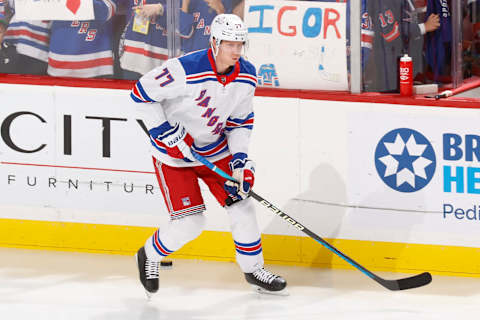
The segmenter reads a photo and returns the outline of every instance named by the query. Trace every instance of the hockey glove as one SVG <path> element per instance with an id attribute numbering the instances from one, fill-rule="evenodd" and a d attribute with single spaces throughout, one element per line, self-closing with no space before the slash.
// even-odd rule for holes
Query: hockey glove
<path id="1" fill-rule="evenodd" d="M 163 124 L 148 131 L 150 135 L 152 145 L 162 152 L 166 153 L 173 158 L 182 159 L 189 161 L 196 161 L 191 152 L 191 147 L 193 144 L 193 139 L 181 124 L 177 123 L 172 127 L 167 120 Z"/>
<path id="2" fill-rule="evenodd" d="M 225 190 L 229 193 L 229 196 L 242 200 L 248 197 L 250 191 L 254 184 L 254 180 L 255 166 L 254 162 L 248 159 L 246 153 L 235 153 L 232 159 L 229 163 L 230 168 L 232 171 L 232 177 L 238 182 L 234 182 L 229 180 L 226 181 L 224 186 Z"/>

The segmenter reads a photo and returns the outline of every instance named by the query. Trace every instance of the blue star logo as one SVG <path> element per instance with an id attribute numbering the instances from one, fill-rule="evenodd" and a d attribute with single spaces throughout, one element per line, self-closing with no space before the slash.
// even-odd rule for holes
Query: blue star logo
<path id="1" fill-rule="evenodd" d="M 381 179 L 391 188 L 397 191 L 404 192 L 414 192 L 422 189 L 429 183 L 435 173 L 436 163 L 435 153 L 431 144 L 424 135 L 412 129 L 404 128 L 400 128 L 388 132 L 378 143 L 375 153 L 375 164 L 377 172 Z"/>

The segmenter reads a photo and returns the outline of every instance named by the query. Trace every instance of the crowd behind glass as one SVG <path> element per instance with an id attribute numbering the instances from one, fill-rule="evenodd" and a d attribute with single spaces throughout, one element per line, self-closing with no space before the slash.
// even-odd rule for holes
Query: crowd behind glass
<path id="1" fill-rule="evenodd" d="M 46 75 L 59 77 L 135 79 L 165 61 L 172 53 L 168 46 L 169 29 L 177 37 L 180 49 L 174 52 L 186 53 L 209 47 L 210 23 L 218 13 L 234 13 L 243 18 L 245 0 L 183 0 L 179 2 L 175 28 L 167 23 L 167 6 L 173 1 L 163 0 L 93 0 L 95 19 L 87 21 L 23 21 L 16 18 L 14 0 L 0 0 L 0 73 Z M 452 82 L 452 32 L 460 33 L 462 48 L 461 68 L 464 79 L 474 76 L 480 76 L 480 0 L 362 0 L 361 21 L 362 83 L 364 91 L 385 92 L 398 92 L 398 58 L 407 52 L 414 60 L 414 84 L 436 83 L 442 86 Z M 452 7 L 457 1 L 461 1 L 461 26 L 452 25 Z M 347 2 L 347 12 L 350 0 L 323 0 L 323 2 Z M 350 49 L 344 54 L 349 55 Z"/>

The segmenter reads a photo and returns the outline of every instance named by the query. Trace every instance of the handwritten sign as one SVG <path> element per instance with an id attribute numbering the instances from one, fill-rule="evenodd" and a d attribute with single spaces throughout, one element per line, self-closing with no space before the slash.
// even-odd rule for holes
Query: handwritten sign
<path id="1" fill-rule="evenodd" d="M 93 0 L 15 0 L 15 12 L 17 20 L 64 20 L 68 21 L 73 20 L 94 20 Z"/>
<path id="2" fill-rule="evenodd" d="M 258 82 L 260 86 L 285 88 L 290 89 L 327 90 L 348 90 L 347 56 L 346 39 L 346 4 L 309 1 L 287 1 L 247 0 L 245 8 L 245 21 L 248 27 L 249 35 L 249 48 L 247 57 L 257 68 Z"/>

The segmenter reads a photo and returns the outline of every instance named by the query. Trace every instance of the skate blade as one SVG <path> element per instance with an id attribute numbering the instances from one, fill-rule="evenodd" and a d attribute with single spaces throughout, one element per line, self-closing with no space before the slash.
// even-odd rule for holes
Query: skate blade
<path id="1" fill-rule="evenodd" d="M 145 289 L 145 294 L 148 301 L 151 301 L 153 294 L 146 290 Z"/>
<path id="2" fill-rule="evenodd" d="M 289 296 L 289 293 L 287 289 L 285 287 L 283 290 L 277 291 L 271 291 L 265 290 L 265 289 L 255 285 L 251 285 L 254 291 L 260 294 L 264 294 L 280 296 Z"/>
<path id="3" fill-rule="evenodd" d="M 153 294 L 148 291 L 144 289 L 145 294 L 148 301 L 150 301 L 152 297 Z M 135 255 L 135 259 L 137 267 L 138 270 L 138 258 L 136 253 Z"/>

